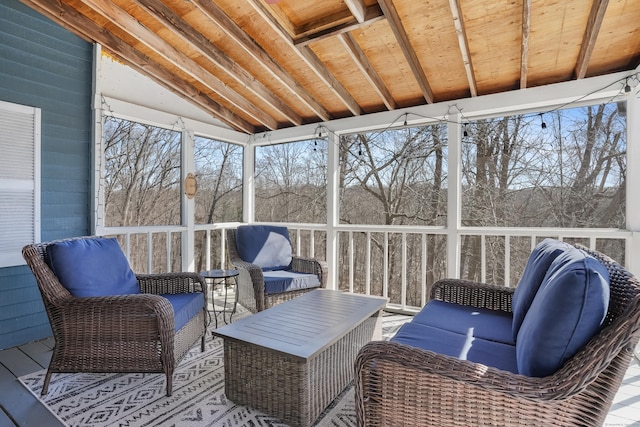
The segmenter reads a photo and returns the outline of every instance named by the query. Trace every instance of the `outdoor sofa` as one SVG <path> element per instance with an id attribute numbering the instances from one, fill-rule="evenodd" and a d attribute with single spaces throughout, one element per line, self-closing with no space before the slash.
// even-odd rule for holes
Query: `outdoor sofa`
<path id="1" fill-rule="evenodd" d="M 533 251 L 516 289 L 459 280 L 444 279 L 433 285 L 430 302 L 389 341 L 371 342 L 360 350 L 355 365 L 356 413 L 359 426 L 530 426 L 602 426 L 629 364 L 640 335 L 640 284 L 634 276 L 609 257 L 581 246 L 545 238 Z"/>

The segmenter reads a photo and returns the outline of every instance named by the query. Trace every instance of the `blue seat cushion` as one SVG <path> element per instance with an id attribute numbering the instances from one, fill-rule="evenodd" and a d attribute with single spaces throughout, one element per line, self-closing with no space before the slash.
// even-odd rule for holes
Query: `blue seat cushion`
<path id="1" fill-rule="evenodd" d="M 321 284 L 318 276 L 314 274 L 300 273 L 282 270 L 263 271 L 265 284 L 265 292 L 267 295 L 280 293 L 295 290 L 307 289 L 317 287 Z"/>
<path id="2" fill-rule="evenodd" d="M 200 292 L 194 292 L 196 293 L 162 294 L 161 296 L 167 299 L 171 303 L 174 314 L 175 332 L 179 331 L 182 327 L 203 309 L 204 305 L 204 295 Z"/>
<path id="3" fill-rule="evenodd" d="M 609 276 L 605 267 L 594 258 L 572 246 L 556 258 L 551 265 L 526 315 L 518 334 L 516 342 L 518 372 L 524 375 L 541 377 L 553 374 L 570 358 L 576 353 L 599 331 L 608 309 L 609 299 Z"/>
<path id="4" fill-rule="evenodd" d="M 402 326 L 390 341 L 399 343 L 468 361 L 478 363 L 514 373 L 518 372 L 516 360 L 516 351 L 515 346 L 503 343 L 476 338 L 470 335 L 461 334 L 412 322 Z"/>
<path id="5" fill-rule="evenodd" d="M 236 231 L 236 245 L 239 255 L 243 260 L 254 264 L 265 270 L 282 270 L 288 268 L 292 260 L 292 249 L 287 227 L 256 225 L 244 225 L 238 227 Z"/>
<path id="6" fill-rule="evenodd" d="M 512 338 L 514 342 L 517 338 L 518 332 L 536 294 L 552 262 L 562 253 L 566 250 L 574 247 L 566 243 L 553 239 L 545 239 L 536 246 L 532 252 L 528 260 L 521 278 L 514 292 L 512 300 L 513 323 Z"/>
<path id="7" fill-rule="evenodd" d="M 62 284 L 72 295 L 79 297 L 85 297 L 136 294 L 141 292 L 136 278 L 116 238 L 90 238 L 58 242 L 50 244 L 46 248 L 49 266 Z"/>
<path id="8" fill-rule="evenodd" d="M 504 343 L 513 345 L 512 332 L 512 317 L 510 313 L 482 308 L 477 308 L 435 300 L 431 300 L 415 317 L 412 322 L 453 332 L 464 335 L 470 335 L 476 338 Z"/>

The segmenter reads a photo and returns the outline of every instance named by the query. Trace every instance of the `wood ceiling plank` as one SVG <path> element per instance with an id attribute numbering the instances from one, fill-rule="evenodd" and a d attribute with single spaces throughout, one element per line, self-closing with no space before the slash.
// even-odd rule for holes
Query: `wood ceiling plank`
<path id="1" fill-rule="evenodd" d="M 363 0 L 344 0 L 346 5 L 349 9 L 352 14 L 360 24 L 361 23 L 365 22 L 366 12 L 366 5 Z"/>
<path id="2" fill-rule="evenodd" d="M 217 6 L 211 1 L 191 0 L 191 3 L 201 11 L 210 20 L 219 27 L 248 54 L 264 67 L 272 76 L 278 80 L 290 91 L 295 95 L 311 110 L 319 117 L 326 122 L 331 119 L 331 115 L 323 106 L 319 104 L 306 88 L 305 88 L 292 77 L 290 73 L 281 66 L 259 45 Z"/>
<path id="3" fill-rule="evenodd" d="M 423 71 L 416 54 L 412 48 L 407 34 L 403 26 L 397 11 L 391 0 L 377 0 L 392 29 L 403 53 L 421 89 L 423 96 L 428 103 L 434 103 L 434 98 L 433 93 L 429 83 Z"/>
<path id="4" fill-rule="evenodd" d="M 309 47 L 305 46 L 301 46 L 296 49 L 294 49 L 313 71 L 320 78 L 354 115 L 360 115 L 363 113 L 362 109 L 348 91 L 344 87 L 326 68 Z M 283 40 L 285 40 L 293 46 L 293 42 L 290 37 L 274 20 L 260 0 L 246 0 L 249 3 Z"/>
<path id="5" fill-rule="evenodd" d="M 141 24 L 138 20 L 110 1 L 104 0 L 83 0 L 84 3 L 92 7 L 94 11 L 98 13 L 115 25 L 122 31 L 139 41 L 153 52 L 174 65 L 182 71 L 222 97 L 231 104 L 269 129 L 274 130 L 278 128 L 278 123 L 270 116 L 227 86 L 224 82 L 206 71 L 190 58 L 183 54 L 156 34 Z"/>
<path id="6" fill-rule="evenodd" d="M 73 32 L 82 34 L 92 42 L 99 43 L 114 56 L 142 74 L 148 76 L 162 86 L 182 97 L 185 97 L 213 116 L 232 127 L 249 134 L 255 133 L 255 126 L 235 114 L 230 110 L 221 106 L 210 98 L 183 80 L 178 78 L 150 58 L 144 55 L 122 40 L 70 6 L 58 0 L 21 0 L 24 4 L 37 10 L 56 22 Z"/>
<path id="7" fill-rule="evenodd" d="M 294 40 L 294 45 L 299 46 L 306 46 L 313 42 L 340 35 L 341 34 L 365 27 L 384 19 L 385 17 L 380 8 L 376 3 L 375 5 L 371 6 L 366 9 L 364 21 L 360 23 L 356 21 L 352 21 L 347 23 L 334 26 L 324 31 L 319 32 L 306 37 L 296 37 Z"/>
<path id="8" fill-rule="evenodd" d="M 356 64 L 363 74 L 378 93 L 389 110 L 397 109 L 397 104 L 386 86 L 360 47 L 354 39 L 349 33 L 345 33 L 338 36 L 338 37 Z"/>
<path id="9" fill-rule="evenodd" d="M 288 106 L 279 99 L 267 88 L 247 71 L 229 58 L 218 48 L 214 45 L 200 33 L 195 31 L 191 26 L 160 0 L 134 0 L 134 3 L 145 9 L 163 24 L 174 34 L 193 46 L 210 61 L 214 63 L 229 76 L 242 85 L 267 104 L 281 113 L 292 123 L 296 125 L 302 125 L 302 118 Z"/>
<path id="10" fill-rule="evenodd" d="M 332 15 L 324 16 L 316 20 L 307 23 L 294 29 L 294 34 L 292 38 L 294 41 L 299 38 L 311 37 L 315 34 L 329 30 L 337 26 L 345 25 L 351 23 L 357 23 L 357 22 L 349 10 L 345 9 L 337 12 Z"/>
<path id="11" fill-rule="evenodd" d="M 527 88 L 528 71 L 529 42 L 531 27 L 530 23 L 531 19 L 531 0 L 523 0 L 522 25 L 521 61 L 520 82 L 520 88 L 523 89 Z"/>
<path id="12" fill-rule="evenodd" d="M 449 0 L 454 25 L 458 39 L 459 45 L 471 95 L 473 97 L 477 96 L 477 86 L 470 53 L 468 43 L 465 27 L 462 16 L 461 6 L 459 0 Z"/>
<path id="13" fill-rule="evenodd" d="M 616 70 L 635 70 L 640 63 L 640 8 L 637 0 L 610 0 L 607 9 L 588 67 L 587 76 L 599 75 Z"/>
<path id="14" fill-rule="evenodd" d="M 577 62 L 576 64 L 575 75 L 577 79 L 581 79 L 585 77 L 601 26 L 605 15 L 609 0 L 594 0 L 590 13 L 588 23 L 585 32 Z"/>

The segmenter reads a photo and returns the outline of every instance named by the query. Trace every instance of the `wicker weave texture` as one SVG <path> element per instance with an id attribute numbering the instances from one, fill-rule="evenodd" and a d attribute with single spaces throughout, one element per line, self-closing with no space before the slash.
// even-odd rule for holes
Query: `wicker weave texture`
<path id="1" fill-rule="evenodd" d="M 264 277 L 261 268 L 254 264 L 245 261 L 240 258 L 236 245 L 235 230 L 231 229 L 226 232 L 227 251 L 230 263 L 239 271 L 237 283 L 238 285 L 238 303 L 253 313 L 259 312 L 276 305 L 294 298 L 314 289 L 295 290 L 276 294 L 266 294 L 265 290 Z M 315 259 L 299 257 L 294 255 L 291 264 L 291 271 L 301 273 L 316 274 L 320 278 L 321 288 L 326 288 L 328 273 L 328 267 L 326 262 Z"/>
<path id="2" fill-rule="evenodd" d="M 81 298 L 72 296 L 59 281 L 47 264 L 46 246 L 55 242 L 44 242 L 23 247 L 23 256 L 35 276 L 52 329 L 55 342 L 42 393 L 46 394 L 51 374 L 66 372 L 150 372 L 165 373 L 167 382 L 167 395 L 171 395 L 173 373 L 178 362 L 197 340 L 201 338 L 201 349 L 204 350 L 204 342 L 207 323 L 206 306 L 176 333 L 174 326 L 173 310 L 168 300 L 156 293 L 203 292 L 206 300 L 206 284 L 203 278 L 193 273 L 173 273 L 137 276 L 142 294 Z M 82 237 L 65 240 L 90 239 L 96 237 Z"/>
<path id="3" fill-rule="evenodd" d="M 235 403 L 247 405 L 271 415 L 275 416 L 292 426 L 306 427 L 311 425 L 322 412 L 353 379 L 353 363 L 359 350 L 379 332 L 380 325 L 377 314 L 358 325 L 342 338 L 309 360 L 303 360 L 233 339 L 224 339 L 225 395 Z"/>
<path id="4" fill-rule="evenodd" d="M 359 426 L 580 426 L 602 426 L 631 360 L 632 352 L 640 337 L 640 282 L 617 263 L 604 255 L 594 251 L 588 251 L 603 263 L 609 271 L 611 294 L 609 312 L 600 333 L 553 375 L 541 378 L 518 375 L 479 364 L 391 342 L 373 342 L 364 346 L 356 359 L 356 413 Z M 431 297 L 461 304 L 510 311 L 510 296 L 514 290 L 460 280 L 445 280 L 434 285 Z"/>

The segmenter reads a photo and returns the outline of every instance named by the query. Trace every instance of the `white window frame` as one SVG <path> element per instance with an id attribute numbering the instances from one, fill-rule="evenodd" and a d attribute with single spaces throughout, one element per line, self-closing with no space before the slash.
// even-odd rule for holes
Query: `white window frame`
<path id="1" fill-rule="evenodd" d="M 41 110 L 38 108 L 0 101 L 0 157 L 0 218 L 0 268 L 22 265 L 26 263 L 22 257 L 21 250 L 24 245 L 40 241 L 41 187 L 40 179 L 41 175 Z M 20 211 L 13 209 L 5 199 L 16 193 L 27 193 L 31 195 L 31 209 L 29 221 L 19 220 L 25 216 L 24 210 Z M 30 176 L 16 176 L 16 170 L 32 170 Z M 12 147 L 18 147 L 22 144 L 27 145 L 32 149 L 27 151 L 12 149 Z"/>

